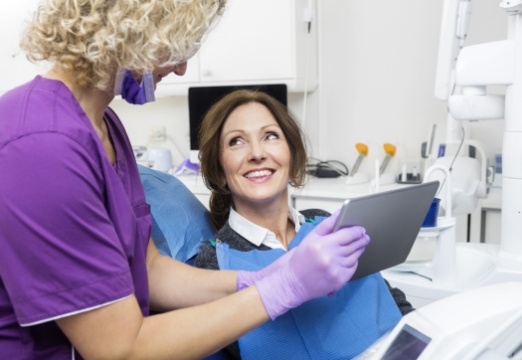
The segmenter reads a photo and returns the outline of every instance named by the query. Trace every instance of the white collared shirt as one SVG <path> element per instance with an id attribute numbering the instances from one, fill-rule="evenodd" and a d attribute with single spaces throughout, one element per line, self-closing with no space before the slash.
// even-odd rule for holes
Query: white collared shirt
<path id="1" fill-rule="evenodd" d="M 229 222 L 230 227 L 240 235 L 256 246 L 264 245 L 270 248 L 287 250 L 276 237 L 274 233 L 267 229 L 253 223 L 242 216 L 233 209 L 230 209 Z M 300 230 L 301 224 L 305 222 L 305 217 L 292 207 L 289 207 L 288 212 L 288 217 L 295 225 L 295 229 L 296 233 Z"/>

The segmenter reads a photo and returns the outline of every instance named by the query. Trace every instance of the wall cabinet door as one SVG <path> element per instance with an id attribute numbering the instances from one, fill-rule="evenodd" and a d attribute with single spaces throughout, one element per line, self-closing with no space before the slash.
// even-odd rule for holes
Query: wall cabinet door
<path id="1" fill-rule="evenodd" d="M 157 96 L 174 95 L 186 95 L 189 86 L 273 83 L 287 83 L 289 91 L 314 90 L 317 86 L 318 71 L 317 60 L 317 38 L 316 9 L 308 9 L 316 1 L 302 0 L 228 0 L 226 9 L 221 19 L 205 40 L 200 51 L 189 61 L 186 76 L 180 77 L 171 74 L 160 83 L 156 92 Z M 20 0 L 18 1 L 3 1 L 0 7 L 0 52 L 1 78 L 0 93 L 32 79 L 36 74 L 45 70 L 45 65 L 35 65 L 28 62 L 18 48 L 19 37 L 24 22 L 36 8 L 38 0 Z M 307 10 L 314 14 L 310 29 L 303 15 Z"/>
<path id="2" fill-rule="evenodd" d="M 269 83 L 286 83 L 290 91 L 313 90 L 317 85 L 317 25 L 313 23 L 309 30 L 308 24 L 304 19 L 304 13 L 308 6 L 316 3 L 302 0 L 228 0 L 224 14 L 214 29 L 209 33 L 197 55 L 189 61 L 187 74 L 183 77 L 177 77 L 173 74 L 164 79 L 158 88 L 158 95 L 167 95 L 186 94 L 188 86 L 200 86 Z"/>
<path id="3" fill-rule="evenodd" d="M 200 62 L 201 80 L 205 82 L 221 82 L 256 81 L 270 79 L 288 79 L 294 76 L 293 58 L 294 40 L 292 2 L 287 0 L 231 0 L 219 24 L 209 35 L 208 44 L 203 44 L 200 55 Z"/>

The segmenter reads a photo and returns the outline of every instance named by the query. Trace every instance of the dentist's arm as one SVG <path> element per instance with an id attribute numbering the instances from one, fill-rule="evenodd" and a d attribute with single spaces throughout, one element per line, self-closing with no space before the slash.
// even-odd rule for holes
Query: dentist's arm
<path id="1" fill-rule="evenodd" d="M 201 304 L 218 299 L 236 292 L 237 273 L 234 271 L 219 271 L 202 269 L 191 266 L 162 255 L 158 252 L 152 240 L 150 240 L 147 257 L 147 263 L 150 293 L 150 297 L 151 309 L 158 311 L 165 311 L 195 305 Z"/>
<path id="2" fill-rule="evenodd" d="M 195 273 L 176 262 L 165 262 L 152 251 L 149 265 L 150 271 L 151 303 L 161 307 L 188 302 L 183 295 L 199 302 L 205 298 L 222 297 L 208 303 L 171 311 L 143 318 L 135 297 L 131 296 L 100 308 L 56 320 L 59 326 L 85 359 L 105 359 L 188 359 L 201 358 L 218 350 L 269 319 L 274 318 L 312 298 L 335 292 L 351 278 L 357 266 L 357 260 L 369 241 L 363 229 L 355 227 L 331 233 L 336 217 L 332 217 L 319 224 L 295 250 L 286 254 L 288 258 L 276 268 L 266 273 L 251 286 L 227 296 L 223 295 L 236 291 L 236 272 L 203 271 Z M 202 295 L 189 294 L 185 287 L 192 289 L 204 289 L 207 285 L 211 288 Z M 192 284 L 201 280 L 202 284 Z M 160 279 L 165 276 L 164 282 Z"/>

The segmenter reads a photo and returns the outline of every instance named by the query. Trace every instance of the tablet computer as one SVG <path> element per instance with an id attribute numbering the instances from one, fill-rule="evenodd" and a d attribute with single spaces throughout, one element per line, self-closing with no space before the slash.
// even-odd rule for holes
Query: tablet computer
<path id="1" fill-rule="evenodd" d="M 367 233 L 370 237 L 370 242 L 359 259 L 357 268 L 352 280 L 383 270 L 402 263 L 406 260 L 413 245 L 439 186 L 438 180 L 424 183 L 346 200 L 343 204 L 340 214 L 334 227 L 335 231 L 341 228 L 359 225 L 365 228 Z"/>

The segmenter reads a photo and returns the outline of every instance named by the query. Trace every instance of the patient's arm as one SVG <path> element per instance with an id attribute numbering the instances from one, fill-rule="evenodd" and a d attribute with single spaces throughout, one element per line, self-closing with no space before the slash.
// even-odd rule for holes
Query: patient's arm
<path id="1" fill-rule="evenodd" d="M 203 243 L 196 257 L 195 266 L 201 268 L 206 269 L 210 269 L 214 270 L 219 269 L 215 247 L 210 243 L 212 242 L 208 241 Z"/>
<path id="2" fill-rule="evenodd" d="M 386 279 L 384 279 L 388 288 L 390 291 L 400 311 L 403 316 L 412 311 L 415 310 L 411 304 L 410 304 L 406 298 L 405 294 L 398 288 L 393 288 Z"/>

